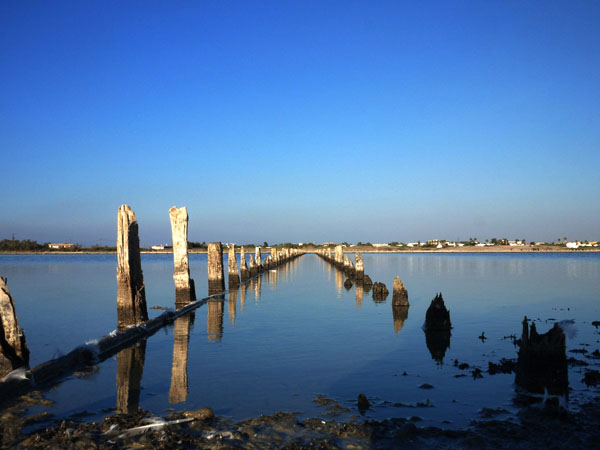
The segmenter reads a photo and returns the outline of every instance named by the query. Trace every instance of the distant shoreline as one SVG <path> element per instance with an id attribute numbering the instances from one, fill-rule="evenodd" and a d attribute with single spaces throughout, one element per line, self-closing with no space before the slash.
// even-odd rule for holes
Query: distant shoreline
<path id="1" fill-rule="evenodd" d="M 553 246 L 530 246 L 516 247 L 506 246 L 472 247 L 449 247 L 440 249 L 436 248 L 424 249 L 425 248 L 407 249 L 378 249 L 358 247 L 344 248 L 344 252 L 348 254 L 353 253 L 401 254 L 406 253 L 432 254 L 451 253 L 547 253 L 596 253 L 600 252 L 600 247 L 590 248 L 572 249 Z M 116 254 L 116 251 L 4 251 L 0 251 L 0 255 L 105 255 Z M 158 251 L 141 251 L 142 254 L 172 254 L 172 251 L 166 250 Z M 206 254 L 207 250 L 200 250 L 194 249 L 187 252 L 190 254 Z M 260 247 L 266 255 L 271 254 L 268 248 Z M 307 249 L 305 253 L 316 253 L 316 249 Z M 250 250 L 245 253 L 255 253 Z M 235 251 L 239 254 L 239 250 Z"/>

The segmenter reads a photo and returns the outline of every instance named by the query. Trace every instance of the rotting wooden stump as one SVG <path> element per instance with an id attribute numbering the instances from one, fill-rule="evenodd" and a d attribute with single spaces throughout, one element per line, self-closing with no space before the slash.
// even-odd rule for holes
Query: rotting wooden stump
<path id="1" fill-rule="evenodd" d="M 223 258 L 222 242 L 213 242 L 208 244 L 208 285 L 209 295 L 213 295 L 224 291 L 225 289 Z"/>
<path id="2" fill-rule="evenodd" d="M 178 208 L 174 206 L 169 209 L 170 224 L 171 224 L 173 249 L 174 271 L 173 276 L 176 290 L 175 299 L 176 305 L 186 304 L 192 301 L 196 300 L 195 286 L 193 281 L 190 277 L 189 267 L 188 246 L 188 213 L 186 207 Z"/>
<path id="3" fill-rule="evenodd" d="M 20 367 L 27 367 L 29 363 L 29 351 L 27 346 L 24 332 L 19 326 L 14 302 L 7 285 L 7 279 L 0 277 L 0 378 Z"/>
<path id="4" fill-rule="evenodd" d="M 409 306 L 408 295 L 407 291 L 399 277 L 396 276 L 393 283 L 393 297 L 392 302 L 394 305 L 405 306 Z"/>
<path id="5" fill-rule="evenodd" d="M 384 301 L 387 297 L 389 294 L 389 292 L 385 284 L 381 282 L 376 282 L 373 284 L 372 291 L 373 301 Z"/>
<path id="6" fill-rule="evenodd" d="M 425 324 L 425 329 L 430 331 L 441 330 L 451 330 L 450 312 L 446 307 L 441 293 L 438 293 L 432 301 L 426 313 Z"/>
<path id="7" fill-rule="evenodd" d="M 239 286 L 240 282 L 240 276 L 239 276 L 237 264 L 235 252 L 235 245 L 231 244 L 228 255 L 228 273 L 229 283 L 228 285 L 229 289 L 234 289 Z"/>
<path id="8" fill-rule="evenodd" d="M 349 278 L 347 278 L 344 282 L 344 287 L 346 290 L 350 290 L 353 286 L 353 283 L 351 279 Z"/>
<path id="9" fill-rule="evenodd" d="M 451 332 L 450 312 L 446 308 L 441 292 L 434 297 L 426 313 L 424 329 L 426 340 L 426 344 L 431 354 L 432 358 L 440 364 L 442 364 L 445 353 L 450 344 Z"/>
<path id="10" fill-rule="evenodd" d="M 366 293 L 370 292 L 372 287 L 373 287 L 373 283 L 369 275 L 364 275 L 362 278 L 362 283 L 364 290 Z"/>
<path id="11" fill-rule="evenodd" d="M 134 325 L 148 320 L 144 282 L 141 263 L 137 220 L 134 213 L 128 205 L 121 205 L 118 211 L 117 230 L 117 314 L 119 327 Z"/>
<path id="12" fill-rule="evenodd" d="M 564 330 L 556 323 L 546 334 L 538 334 L 534 322 L 529 327 L 527 316 L 523 321 L 523 329 L 516 370 L 515 383 L 531 393 L 542 394 L 546 392 L 553 395 L 568 394 L 568 367 L 566 355 L 566 346 Z"/>

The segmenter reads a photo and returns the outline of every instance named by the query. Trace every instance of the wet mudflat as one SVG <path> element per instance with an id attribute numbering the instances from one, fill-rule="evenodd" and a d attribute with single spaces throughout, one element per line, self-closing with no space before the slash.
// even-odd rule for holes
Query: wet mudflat
<path id="1" fill-rule="evenodd" d="M 559 321 L 566 330 L 570 393 L 568 406 L 573 422 L 585 427 L 598 408 L 586 405 L 596 394 L 593 371 L 598 369 L 599 334 L 593 322 L 600 319 L 598 297 L 600 258 L 594 255 L 365 255 L 365 274 L 391 288 L 393 277 L 400 276 L 408 291 L 411 308 L 399 312 L 390 299 L 374 301 L 371 294 L 344 287 L 345 276 L 311 254 L 293 262 L 284 270 L 270 272 L 227 295 L 223 302 L 212 302 L 147 340 L 88 370 L 82 371 L 43 395 L 44 403 L 30 402 L 20 416 L 36 418 L 23 424 L 22 432 L 33 438 L 48 426 L 50 435 L 37 439 L 65 439 L 80 427 L 89 427 L 87 438 L 99 445 L 112 445 L 104 434 L 115 419 L 123 430 L 143 425 L 141 414 L 176 420 L 183 412 L 210 406 L 217 418 L 174 424 L 130 439 L 158 441 L 168 435 L 188 434 L 203 445 L 243 446 L 262 445 L 240 431 L 248 420 L 265 433 L 266 442 L 309 446 L 312 439 L 330 442 L 332 446 L 386 446 L 396 434 L 422 445 L 434 438 L 453 446 L 462 439 L 475 439 L 485 429 L 517 433 L 523 420 L 537 420 L 538 409 L 523 409 L 516 399 L 510 362 L 515 359 L 524 314 L 533 319 L 542 333 Z M 110 256 L 65 257 L 13 257 L 0 263 L 16 301 L 20 323 L 26 332 L 33 365 L 106 333 L 116 327 L 114 261 Z M 172 261 L 168 255 L 142 257 L 149 307 L 173 307 Z M 442 292 L 454 325 L 447 341 L 429 342 L 422 328 L 428 306 L 437 292 Z M 206 288 L 206 256 L 194 254 L 189 261 L 200 297 Z M 371 407 L 362 411 L 357 408 L 357 395 L 364 392 Z M 448 432 L 469 426 L 472 420 L 483 421 L 471 431 Z M 545 424 L 559 419 L 544 417 Z M 276 414 L 283 410 L 299 414 Z"/>

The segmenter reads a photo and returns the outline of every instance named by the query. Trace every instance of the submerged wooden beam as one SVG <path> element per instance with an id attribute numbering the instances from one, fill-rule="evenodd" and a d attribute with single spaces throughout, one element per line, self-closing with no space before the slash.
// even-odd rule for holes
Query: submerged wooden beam
<path id="1" fill-rule="evenodd" d="M 118 210 L 117 233 L 117 307 L 119 328 L 140 323 L 148 320 L 144 282 L 141 263 L 137 220 L 134 213 L 128 205 L 122 205 Z"/>
<path id="2" fill-rule="evenodd" d="M 173 276 L 175 285 L 176 293 L 175 300 L 177 304 L 183 304 L 196 300 L 194 281 L 190 278 L 187 240 L 188 236 L 188 215 L 186 207 L 178 208 L 174 206 L 169 209 L 169 213 L 172 233 L 174 272 Z"/>

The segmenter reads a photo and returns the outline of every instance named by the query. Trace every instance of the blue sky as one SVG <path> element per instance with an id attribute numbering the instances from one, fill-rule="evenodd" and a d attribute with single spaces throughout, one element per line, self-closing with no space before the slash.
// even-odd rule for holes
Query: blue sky
<path id="1" fill-rule="evenodd" d="M 189 207 L 189 240 L 234 242 L 363 241 L 375 242 L 504 237 L 532 240 L 599 239 L 600 207 L 600 5 L 596 2 L 475 1 L 471 2 L 234 1 L 168 2 L 139 1 L 7 2 L 0 3 L 0 152 L 2 157 L 0 239 L 10 238 L 107 244 L 115 241 L 117 206 L 129 203 L 139 219 L 142 245 L 170 241 L 168 210 L 173 205 Z"/>

